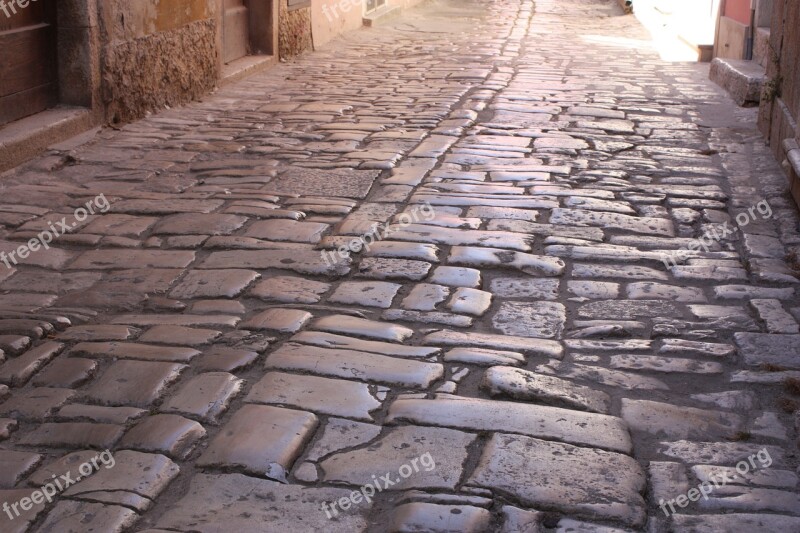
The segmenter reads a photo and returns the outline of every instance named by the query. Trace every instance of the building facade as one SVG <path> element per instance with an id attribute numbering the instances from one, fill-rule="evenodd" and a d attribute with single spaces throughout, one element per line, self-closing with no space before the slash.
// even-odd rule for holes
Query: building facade
<path id="1" fill-rule="evenodd" d="M 0 171 L 12 167 L 51 144 L 97 125 L 125 123 L 168 106 L 177 106 L 201 97 L 226 80 L 231 80 L 330 41 L 338 35 L 357 28 L 379 16 L 417 3 L 421 0 L 0 0 Z"/>

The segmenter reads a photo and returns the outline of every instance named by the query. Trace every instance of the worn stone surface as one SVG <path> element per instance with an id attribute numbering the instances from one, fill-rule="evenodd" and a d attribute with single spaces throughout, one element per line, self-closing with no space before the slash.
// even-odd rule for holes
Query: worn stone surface
<path id="1" fill-rule="evenodd" d="M 262 72 L 247 71 L 187 107 L 171 97 L 179 84 L 194 94 L 208 64 L 186 79 L 165 69 L 162 55 L 180 40 L 201 36 L 194 64 L 204 63 L 223 18 L 179 29 L 156 27 L 102 57 L 113 106 L 121 119 L 143 113 L 127 100 L 158 78 L 147 117 L 72 139 L 2 176 L 0 205 L 0 286 L 0 441 L 11 460 L 3 464 L 0 500 L 12 503 L 108 448 L 118 464 L 80 482 L 53 504 L 34 506 L 13 521 L 0 511 L 0 530 L 65 531 L 412 531 L 539 532 L 794 531 L 797 527 L 797 410 L 800 224 L 782 169 L 756 131 L 756 110 L 734 107 L 696 62 L 666 62 L 658 55 L 663 44 L 609 0 L 496 0 L 485 2 L 408 0 L 392 17 Z M 667 518 L 657 500 L 677 498 L 766 448 L 774 463 Z M 158 12 L 165 25 L 185 15 L 162 2 L 115 2 L 99 13 L 130 34 L 144 11 Z M 312 9 L 279 3 L 280 18 L 303 49 L 311 36 Z M 380 475 L 395 479 L 429 451 L 436 464 L 367 499 L 359 489 Z M 102 194 L 110 206 L 77 221 L 77 208 Z M 63 219 L 68 226 L 46 246 L 36 244 Z M 60 17 L 59 28 L 84 28 Z M 249 15 L 258 16 L 260 2 L 250 1 Z"/>

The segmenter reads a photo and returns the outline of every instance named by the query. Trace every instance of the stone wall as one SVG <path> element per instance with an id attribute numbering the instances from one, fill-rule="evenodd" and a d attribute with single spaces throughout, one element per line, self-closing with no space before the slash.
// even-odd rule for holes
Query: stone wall
<path id="1" fill-rule="evenodd" d="M 759 124 L 761 131 L 768 139 L 772 150 L 778 161 L 789 161 L 787 146 L 790 150 L 800 142 L 800 131 L 797 126 L 797 121 L 800 117 L 800 53 L 800 3 L 795 0 L 774 0 L 770 44 L 772 58 L 767 65 L 768 82 L 762 96 Z M 792 183 L 792 192 L 796 200 L 800 203 L 800 161 L 794 166 L 784 165 Z"/>
<path id="2" fill-rule="evenodd" d="M 101 90 L 106 120 L 112 123 L 127 122 L 143 116 L 148 112 L 168 106 L 180 105 L 197 98 L 213 89 L 219 76 L 219 64 L 214 0 L 106 0 L 101 3 L 102 50 L 100 59 L 102 76 Z"/>
<path id="3" fill-rule="evenodd" d="M 287 0 L 276 0 L 280 3 L 279 22 L 279 54 L 280 58 L 290 58 L 313 48 L 312 40 L 311 19 L 311 9 L 307 8 L 295 9 L 290 11 L 287 6 Z"/>

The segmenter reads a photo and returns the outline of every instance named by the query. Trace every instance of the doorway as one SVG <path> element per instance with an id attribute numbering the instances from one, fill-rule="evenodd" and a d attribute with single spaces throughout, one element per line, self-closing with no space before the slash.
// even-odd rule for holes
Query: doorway
<path id="1" fill-rule="evenodd" d="M 244 57 L 250 53 L 250 36 L 249 32 L 250 18 L 248 0 L 224 0 L 223 23 L 223 63 L 227 64 L 237 59 Z"/>
<path id="2" fill-rule="evenodd" d="M 366 0 L 366 10 L 365 8 L 366 13 L 370 13 L 386 5 L 386 0 Z"/>
<path id="3" fill-rule="evenodd" d="M 0 13 L 0 126 L 42 111 L 55 105 L 58 100 L 58 72 L 56 58 L 56 0 L 39 0 L 28 4 L 24 8 L 19 6 L 17 2 L 6 2 Z"/>

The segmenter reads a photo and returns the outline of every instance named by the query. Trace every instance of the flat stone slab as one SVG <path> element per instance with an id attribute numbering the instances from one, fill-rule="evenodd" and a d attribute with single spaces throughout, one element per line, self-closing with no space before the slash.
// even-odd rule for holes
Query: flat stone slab
<path id="1" fill-rule="evenodd" d="M 586 226 L 596 226 L 606 228 L 623 230 L 643 234 L 658 235 L 670 237 L 676 235 L 672 221 L 668 219 L 628 216 L 624 214 L 573 209 L 556 208 L 552 210 L 549 223 L 559 225 Z"/>
<path id="2" fill-rule="evenodd" d="M 350 304 L 388 309 L 387 308 L 391 307 L 392 301 L 399 290 L 402 286 L 398 284 L 385 282 L 367 281 L 363 282 L 357 281 L 348 281 L 339 285 L 329 298 L 328 301 L 336 303 Z"/>
<path id="3" fill-rule="evenodd" d="M 384 490 L 431 489 L 454 490 L 462 474 L 463 464 L 467 457 L 468 447 L 477 439 L 475 435 L 444 428 L 404 426 L 391 429 L 380 438 L 371 442 L 369 447 L 333 454 L 320 463 L 326 482 L 341 483 L 356 486 L 362 486 L 371 482 L 374 476 L 381 476 L 390 471 L 392 484 Z M 408 464 L 412 471 L 399 470 L 404 464 Z"/>
<path id="4" fill-rule="evenodd" d="M 493 327 L 508 335 L 553 339 L 561 338 L 566 319 L 566 311 L 564 305 L 554 302 L 503 302 L 498 310 L 492 318 Z"/>
<path id="5" fill-rule="evenodd" d="M 285 470 L 289 470 L 296 457 L 302 452 L 302 446 L 311 438 L 319 420 L 311 413 L 270 406 L 249 404 L 240 408 L 211 441 L 208 447 L 197 462 L 197 466 L 227 468 L 236 467 L 241 468 L 253 475 L 267 477 L 275 463 Z"/>
<path id="6" fill-rule="evenodd" d="M 628 453 L 633 449 L 627 426 L 622 419 L 607 415 L 583 412 L 547 406 L 444 395 L 437 395 L 436 399 L 399 398 L 390 406 L 386 423 L 405 421 L 419 424 L 449 427 L 472 431 L 491 431 L 513 433 L 595 447 Z"/>
<path id="7" fill-rule="evenodd" d="M 542 355 L 553 358 L 561 358 L 563 354 L 563 346 L 558 342 L 552 340 L 521 337 L 517 336 L 448 331 L 444 330 L 428 334 L 424 339 L 425 344 L 462 347 L 467 346 L 486 348 L 495 348 L 501 350 L 517 351 L 533 355 Z"/>
<path id="8" fill-rule="evenodd" d="M 427 388 L 435 381 L 444 376 L 444 369 L 441 364 L 394 358 L 371 353 L 348 350 L 319 348 L 319 347 L 287 343 L 268 356 L 264 368 L 286 370 L 303 371 L 327 376 L 361 380 L 417 388 Z"/>
<path id="9" fill-rule="evenodd" d="M 414 332 L 410 329 L 402 326 L 393 325 L 388 323 L 375 321 L 344 315 L 332 315 L 316 320 L 312 325 L 313 329 L 335 333 L 350 334 L 355 336 L 364 337 L 394 342 L 402 342 L 412 336 Z"/>
<path id="10" fill-rule="evenodd" d="M 494 434 L 485 447 L 479 463 L 468 484 L 511 495 L 527 507 L 553 509 L 572 516 L 619 521 L 628 526 L 639 527 L 643 525 L 647 516 L 645 503 L 641 495 L 646 485 L 646 475 L 636 460 L 625 455 L 514 435 Z"/>
<path id="11" fill-rule="evenodd" d="M 800 335 L 788 335 L 738 332 L 734 336 L 737 346 L 746 363 L 751 366 L 759 366 L 763 364 L 768 364 L 791 369 L 800 369 Z"/>
<path id="12" fill-rule="evenodd" d="M 684 533 L 711 533 L 719 531 L 747 531 L 751 533 L 772 533 L 782 531 L 791 531 L 800 530 L 800 518 L 791 516 L 762 513 L 732 513 L 725 514 L 689 515 L 675 514 L 672 519 L 674 526 Z"/>
<path id="13" fill-rule="evenodd" d="M 326 197 L 335 197 L 365 199 L 374 181 L 380 174 L 380 170 L 322 169 L 293 167 L 270 182 L 269 189 L 271 193 L 283 195 L 292 195 L 296 194 Z"/>
<path id="14" fill-rule="evenodd" d="M 695 408 L 645 400 L 637 400 L 622 398 L 621 416 L 627 422 L 631 429 L 650 433 L 656 436 L 679 439 L 696 438 L 731 438 L 744 427 L 744 422 L 740 416 L 733 413 Z"/>
<path id="15" fill-rule="evenodd" d="M 349 498 L 352 488 L 318 488 L 284 484 L 237 474 L 210 475 L 198 473 L 192 480 L 185 496 L 173 505 L 157 520 L 155 527 L 164 529 L 205 533 L 219 533 L 223 531 L 236 531 L 240 533 L 272 533 L 330 531 L 334 528 L 340 531 L 354 532 L 366 530 L 368 523 L 364 515 L 369 509 L 368 505 L 363 506 L 364 512 L 359 512 L 357 507 L 328 518 L 323 509 L 323 504 L 337 501 L 341 498 Z"/>
<path id="16" fill-rule="evenodd" d="M 246 398 L 247 402 L 290 406 L 322 414 L 345 417 L 368 421 L 372 421 L 371 411 L 380 408 L 381 404 L 371 393 L 367 384 L 357 382 L 313 376 L 289 374 L 278 372 L 270 372 L 255 384 Z"/>
<path id="17" fill-rule="evenodd" d="M 606 393 L 565 380 L 520 369 L 510 367 L 496 366 L 487 370 L 482 381 L 482 388 L 487 389 L 492 396 L 505 396 L 524 401 L 531 401 L 600 413 L 608 413 L 611 399 Z"/>
<path id="18" fill-rule="evenodd" d="M 266 249 L 262 250 L 229 250 L 212 252 L 198 268 L 207 269 L 220 269 L 237 268 L 261 270 L 274 268 L 293 271 L 302 274 L 338 276 L 346 274 L 350 271 L 351 258 L 343 259 L 337 255 L 330 263 L 325 261 L 321 253 L 315 250 L 293 249 Z"/>

